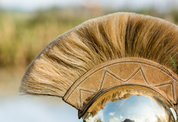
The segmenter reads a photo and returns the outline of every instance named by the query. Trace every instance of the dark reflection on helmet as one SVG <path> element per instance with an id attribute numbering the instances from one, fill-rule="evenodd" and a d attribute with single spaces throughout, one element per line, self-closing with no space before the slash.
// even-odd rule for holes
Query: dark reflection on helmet
<path id="1" fill-rule="evenodd" d="M 134 120 L 126 119 L 122 122 L 136 122 Z"/>
<path id="2" fill-rule="evenodd" d="M 113 101 L 107 102 L 107 103 L 103 110 L 102 108 L 96 115 L 93 116 L 89 114 L 83 119 L 87 122 L 176 122 L 175 117 L 171 111 L 169 106 L 167 105 L 162 101 L 158 98 L 156 97 L 150 98 L 152 97 L 143 96 L 129 95 L 124 99 L 118 99 L 117 101 Z"/>

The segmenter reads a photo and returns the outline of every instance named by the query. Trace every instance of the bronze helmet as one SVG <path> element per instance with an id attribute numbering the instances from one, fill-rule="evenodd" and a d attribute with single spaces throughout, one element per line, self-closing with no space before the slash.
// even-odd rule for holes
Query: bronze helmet
<path id="1" fill-rule="evenodd" d="M 65 102 L 78 109 L 78 117 L 83 119 L 87 122 L 177 122 L 178 107 L 178 77 L 177 73 L 178 51 L 178 26 L 169 22 L 158 18 L 132 13 L 116 13 L 90 20 L 59 36 L 45 47 L 34 59 L 27 69 L 21 83 L 20 91 L 28 94 L 43 95 L 47 95 L 61 97 Z"/>

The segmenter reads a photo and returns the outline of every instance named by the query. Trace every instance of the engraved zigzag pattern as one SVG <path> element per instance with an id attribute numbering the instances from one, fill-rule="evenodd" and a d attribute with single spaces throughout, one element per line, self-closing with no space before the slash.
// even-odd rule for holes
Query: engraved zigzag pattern
<path id="1" fill-rule="evenodd" d="M 171 96 L 174 101 L 176 99 L 174 99 L 176 95 L 175 91 L 174 93 L 175 89 L 174 82 L 176 81 L 170 80 L 174 83 L 172 83 L 169 81 L 165 81 L 159 84 L 151 85 L 148 80 L 145 73 L 144 72 L 143 68 L 140 64 L 132 73 L 130 76 L 125 79 L 122 78 L 118 76 L 118 75 L 111 71 L 106 68 L 105 69 L 103 72 L 102 78 L 101 79 L 99 87 L 98 85 L 98 90 L 104 89 L 103 88 L 104 82 L 107 74 L 109 74 L 111 76 L 124 84 L 125 84 L 130 80 L 133 78 L 134 78 L 135 75 L 140 72 L 143 78 L 145 83 L 149 86 L 155 88 L 155 87 L 158 88 L 165 87 L 169 85 L 171 85 Z M 86 101 L 84 100 L 83 100 L 82 96 L 82 92 L 86 92 L 91 94 L 91 96 L 98 91 L 92 91 L 91 89 L 83 88 L 78 88 L 78 99 L 79 97 L 78 102 L 79 107 L 80 109 L 83 105 L 83 101 Z"/>

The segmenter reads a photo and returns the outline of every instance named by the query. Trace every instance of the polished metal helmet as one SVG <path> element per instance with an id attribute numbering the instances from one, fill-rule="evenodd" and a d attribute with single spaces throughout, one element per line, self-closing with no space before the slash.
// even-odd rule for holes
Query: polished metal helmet
<path id="1" fill-rule="evenodd" d="M 174 73 L 159 64 L 155 63 L 151 61 L 139 58 L 132 58 L 127 58 L 115 60 L 99 65 L 88 72 L 76 81 L 77 86 L 71 87 L 64 98 L 65 101 L 70 102 L 74 105 L 78 105 L 80 107 L 79 112 L 79 118 L 81 117 L 87 122 L 151 122 L 177 122 L 176 105 L 171 101 L 174 100 L 174 95 L 177 93 L 174 91 L 175 85 L 177 81 L 170 81 L 177 77 L 174 77 Z M 91 89 L 86 89 L 94 83 L 99 90 L 94 94 Z M 76 91 L 79 91 L 79 95 L 77 99 L 76 95 Z M 97 87 L 96 82 L 99 82 Z M 90 98 L 88 100 L 84 98 Z M 95 89 L 93 85 L 93 89 Z"/>
<path id="2" fill-rule="evenodd" d="M 148 16 L 131 13 L 117 13 L 90 20 L 78 26 L 64 34 L 58 37 L 44 48 L 36 57 L 29 66 L 23 78 L 20 90 L 28 94 L 47 95 L 61 97 L 65 102 L 78 109 L 78 117 L 83 118 L 85 122 L 176 122 L 178 113 L 178 77 L 177 73 L 178 53 L 178 27 L 175 25 L 164 20 Z"/>
<path id="3" fill-rule="evenodd" d="M 117 90 L 116 96 L 109 100 L 109 98 L 105 104 L 100 107 L 102 109 L 95 110 L 97 107 L 98 102 L 100 102 L 100 100 L 98 100 L 103 98 L 98 98 L 95 102 L 82 117 L 86 122 L 176 122 L 177 120 L 177 116 L 174 110 L 170 104 L 162 97 L 155 92 L 151 91 L 151 92 L 148 91 L 152 89 L 142 90 L 142 88 L 137 89 L 138 85 L 137 87 L 133 89 L 129 86 L 121 86 L 124 87 L 124 90 L 118 90 L 122 88 L 115 88 L 115 90 Z M 112 93 L 114 96 L 115 94 Z"/>

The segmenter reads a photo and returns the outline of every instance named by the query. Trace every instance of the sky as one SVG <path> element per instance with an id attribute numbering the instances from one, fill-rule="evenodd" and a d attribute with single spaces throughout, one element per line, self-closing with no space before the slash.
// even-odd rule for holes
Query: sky
<path id="1" fill-rule="evenodd" d="M 62 99 L 56 98 L 58 97 L 54 98 L 49 97 L 41 99 L 39 99 L 43 97 L 39 96 L 35 97 L 29 96 L 15 96 L 17 97 L 7 98 L 9 99 L 4 99 L 0 97 L 0 121 L 3 122 L 82 122 L 82 119 L 78 119 L 77 113 L 78 111 L 77 110 L 61 100 Z"/>
<path id="2" fill-rule="evenodd" d="M 0 0 L 0 6 L 3 8 L 10 10 L 16 10 L 29 11 L 33 11 L 37 9 L 46 8 L 48 8 L 52 6 L 63 6 L 61 7 L 70 6 L 78 6 L 85 4 L 85 3 L 87 0 Z M 108 7 L 117 8 L 125 6 L 129 7 L 132 9 L 144 8 L 153 7 L 153 6 L 159 10 L 163 11 L 166 10 L 174 5 L 174 6 L 178 5 L 178 0 L 89 0 L 87 1 L 90 1 L 90 5 L 97 3 L 95 2 L 97 1 L 101 6 Z M 173 3 L 175 4 L 172 4 Z"/>

